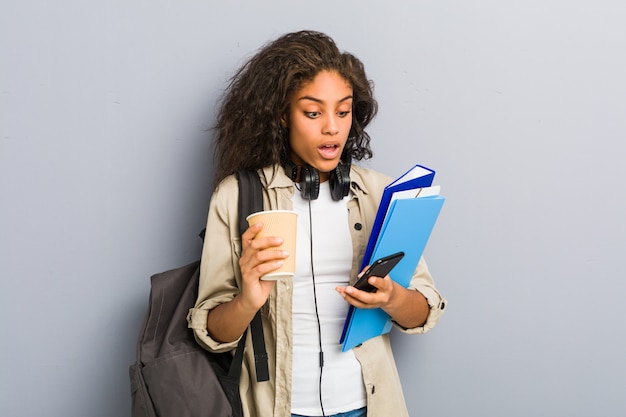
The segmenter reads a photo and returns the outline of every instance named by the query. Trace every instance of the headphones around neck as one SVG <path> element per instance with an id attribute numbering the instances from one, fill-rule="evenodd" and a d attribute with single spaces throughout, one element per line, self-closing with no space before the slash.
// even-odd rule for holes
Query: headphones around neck
<path id="1" fill-rule="evenodd" d="M 298 177 L 298 169 L 300 172 L 299 188 L 303 198 L 307 200 L 314 200 L 318 198 L 320 186 L 320 176 L 318 171 L 313 167 L 309 165 L 298 166 L 289 160 L 284 166 L 286 174 L 294 183 Z M 342 159 L 336 168 L 330 174 L 329 179 L 329 183 L 331 195 L 334 201 L 339 201 L 349 194 L 351 184 L 350 177 L 350 166 L 351 168 L 350 156 Z"/>

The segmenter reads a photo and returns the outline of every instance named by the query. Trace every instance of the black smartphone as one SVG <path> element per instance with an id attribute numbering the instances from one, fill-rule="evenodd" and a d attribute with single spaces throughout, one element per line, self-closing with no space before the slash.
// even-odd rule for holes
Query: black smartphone
<path id="1" fill-rule="evenodd" d="M 377 289 L 368 283 L 368 278 L 371 276 L 384 277 L 390 273 L 393 268 L 397 265 L 404 255 L 404 252 L 398 252 L 379 259 L 373 262 L 369 267 L 357 281 L 354 285 L 354 287 L 360 290 L 368 292 L 375 292 Z"/>

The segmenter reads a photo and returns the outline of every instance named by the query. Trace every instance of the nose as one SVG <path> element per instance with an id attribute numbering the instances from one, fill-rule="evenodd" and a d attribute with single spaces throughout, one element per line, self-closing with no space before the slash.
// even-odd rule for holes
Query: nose
<path id="1" fill-rule="evenodd" d="M 340 132 L 339 131 L 339 127 L 337 117 L 334 115 L 329 115 L 326 119 L 325 123 L 323 127 L 323 133 L 329 135 L 335 135 Z"/>

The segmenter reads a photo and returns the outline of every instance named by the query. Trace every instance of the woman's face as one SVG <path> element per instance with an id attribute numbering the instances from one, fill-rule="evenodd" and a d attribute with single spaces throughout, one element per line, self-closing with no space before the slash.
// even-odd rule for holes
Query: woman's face
<path id="1" fill-rule="evenodd" d="M 338 165 L 352 125 L 352 99 L 353 90 L 349 83 L 335 71 L 321 71 L 311 82 L 306 84 L 291 97 L 290 104 L 290 110 L 288 123 L 289 139 L 292 161 L 298 165 L 307 164 L 315 168 L 320 174 L 320 181 L 324 182 L 329 178 L 329 172 L 335 169 Z"/>

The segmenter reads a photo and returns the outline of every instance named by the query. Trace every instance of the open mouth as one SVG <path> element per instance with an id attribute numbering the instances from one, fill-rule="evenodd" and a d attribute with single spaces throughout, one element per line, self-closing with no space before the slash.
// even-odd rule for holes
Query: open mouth
<path id="1" fill-rule="evenodd" d="M 324 158 L 329 159 L 334 159 L 337 157 L 340 150 L 340 146 L 336 144 L 329 144 L 327 145 L 323 145 L 318 148 L 320 153 Z"/>

